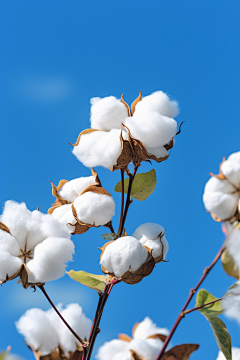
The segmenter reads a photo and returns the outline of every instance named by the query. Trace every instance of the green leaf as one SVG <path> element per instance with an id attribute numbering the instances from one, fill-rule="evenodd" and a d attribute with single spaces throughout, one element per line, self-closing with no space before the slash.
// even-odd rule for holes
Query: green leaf
<path id="1" fill-rule="evenodd" d="M 115 236 L 115 233 L 104 233 L 106 234 L 102 234 L 103 239 L 110 241 L 114 240 Z"/>
<path id="2" fill-rule="evenodd" d="M 223 313 L 223 310 L 221 305 L 221 301 L 219 301 L 215 303 L 202 308 L 197 310 L 199 311 L 208 318 L 215 317 Z M 198 307 L 210 302 L 211 302 L 218 299 L 206 290 L 204 289 L 200 289 L 197 294 L 196 303 L 195 307 Z"/>
<path id="3" fill-rule="evenodd" d="M 0 360 L 4 360 L 6 356 L 7 356 L 11 348 L 11 346 L 8 346 L 6 350 L 7 351 L 1 352 L 0 353 Z"/>
<path id="4" fill-rule="evenodd" d="M 131 197 L 138 200 L 142 201 L 149 197 L 153 192 L 155 188 L 157 181 L 156 177 L 156 173 L 154 169 L 152 169 L 152 170 L 146 173 L 141 173 L 136 175 L 133 182 L 131 192 Z M 129 182 L 129 178 L 124 179 L 124 193 L 127 193 L 128 191 Z M 114 191 L 115 190 L 117 192 L 121 192 L 121 181 L 116 184 Z"/>
<path id="5" fill-rule="evenodd" d="M 210 324 L 218 346 L 225 356 L 227 360 L 231 360 L 232 359 L 231 350 L 231 338 L 229 334 L 225 324 L 224 325 L 223 321 L 216 317 L 214 318 L 209 319 Z"/>
<path id="6" fill-rule="evenodd" d="M 233 277 L 239 280 L 239 274 L 238 267 L 234 261 L 231 255 L 229 253 L 227 248 L 223 253 L 221 257 L 221 259 L 222 265 L 224 269 L 227 274 L 228 275 Z"/>
<path id="7" fill-rule="evenodd" d="M 71 270 L 68 272 L 66 272 L 72 279 L 92 289 L 99 291 L 103 291 L 105 287 L 106 277 L 105 275 L 98 275 L 92 274 L 82 271 L 77 271 Z"/>

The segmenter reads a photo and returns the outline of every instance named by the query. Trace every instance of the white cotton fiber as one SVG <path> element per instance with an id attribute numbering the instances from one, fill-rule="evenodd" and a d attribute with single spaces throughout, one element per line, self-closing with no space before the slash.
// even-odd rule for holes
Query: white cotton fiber
<path id="1" fill-rule="evenodd" d="M 168 151 L 164 148 L 166 147 L 161 146 L 160 147 L 152 148 L 146 147 L 148 148 L 146 148 L 149 155 L 153 155 L 157 158 L 163 158 L 167 156 L 168 156 Z"/>
<path id="2" fill-rule="evenodd" d="M 60 311 L 63 317 L 77 334 L 83 339 L 87 339 L 91 329 L 92 323 L 90 319 L 86 317 L 80 305 L 75 303 L 67 305 L 66 309 Z M 70 331 L 62 321 L 53 310 L 48 310 L 47 315 L 51 321 L 53 326 L 58 334 L 60 343 L 66 355 L 70 351 L 76 351 L 76 341 L 80 347 L 81 345 Z"/>
<path id="3" fill-rule="evenodd" d="M 22 260 L 20 258 L 10 255 L 7 251 L 1 250 L 0 251 L 0 281 L 5 281 L 6 279 L 6 275 L 8 275 L 10 277 L 14 275 L 20 268 L 22 264 Z"/>
<path id="4" fill-rule="evenodd" d="M 75 229 L 75 227 L 68 224 L 73 224 L 77 221 L 76 220 L 73 215 L 72 208 L 72 204 L 66 204 L 55 209 L 52 213 L 52 217 L 57 220 L 66 225 L 69 230 L 70 233 L 73 233 Z"/>
<path id="5" fill-rule="evenodd" d="M 129 345 L 129 343 L 125 341 L 118 339 L 114 339 L 114 340 L 107 342 L 106 342 L 100 347 L 96 356 L 96 359 L 101 360 L 113 360 L 117 359 L 122 360 L 121 359 L 125 360 L 125 357 L 131 359 L 130 353 L 128 349 Z M 119 357 L 121 354 L 122 358 Z"/>
<path id="6" fill-rule="evenodd" d="M 25 245 L 25 241 L 28 231 L 26 228 L 25 224 L 27 220 L 31 217 L 31 213 L 27 208 L 25 203 L 20 204 L 10 200 L 5 203 L 5 205 L 3 213 L 0 218 L 0 221 L 6 225 L 7 225 L 11 233 L 18 242 L 21 248 Z"/>
<path id="7" fill-rule="evenodd" d="M 91 124 L 91 128 L 106 131 L 113 129 L 121 129 L 121 124 L 126 117 L 128 116 L 128 112 L 126 106 L 118 99 L 113 96 L 109 96 L 101 99 L 99 97 L 91 99 L 91 119 L 90 117 Z"/>
<path id="8" fill-rule="evenodd" d="M 146 360 L 155 360 L 157 357 L 162 347 L 162 341 L 157 339 L 155 341 L 151 342 L 147 341 L 149 340 L 139 339 L 133 339 L 129 344 L 129 349 L 130 349 L 136 352 Z"/>
<path id="9" fill-rule="evenodd" d="M 128 127 L 133 137 L 137 138 L 143 143 L 146 148 L 156 148 L 161 147 L 168 143 L 175 135 L 177 131 L 177 122 L 173 119 L 159 114 L 159 113 L 151 111 L 147 112 L 136 113 L 130 118 L 126 119 L 125 125 Z"/>
<path id="10" fill-rule="evenodd" d="M 30 346 L 37 350 L 40 350 L 43 356 L 50 354 L 53 349 L 57 347 L 59 342 L 59 338 L 57 333 L 46 316 L 45 312 L 40 309 L 35 308 L 27 310 L 25 314 L 20 318 L 16 325 L 18 332 L 22 334 L 25 338 L 26 343 Z"/>
<path id="11" fill-rule="evenodd" d="M 89 134 L 85 134 L 81 136 L 79 144 L 73 148 L 73 153 L 85 166 L 89 167 L 102 166 L 108 168 L 112 170 L 113 165 L 116 165 L 118 158 L 122 152 L 120 139 L 121 129 L 113 129 L 109 132 L 99 131 L 95 131 Z M 126 132 L 122 131 L 124 139 L 128 138 Z"/>
<path id="12" fill-rule="evenodd" d="M 179 111 L 177 102 L 169 99 L 169 97 L 163 92 L 161 91 L 157 91 L 146 97 L 143 97 L 141 101 L 137 103 L 135 110 L 136 114 L 140 113 L 147 111 L 152 111 L 157 112 L 162 115 L 173 118 L 174 117 L 178 115 Z"/>
<path id="13" fill-rule="evenodd" d="M 147 261 L 148 255 L 148 251 L 138 240 L 133 237 L 129 236 L 119 238 L 112 243 L 108 245 L 105 249 L 100 262 L 104 267 L 107 270 L 112 273 L 117 277 L 124 275 L 130 268 L 133 272 L 139 269 L 142 264 Z"/>
<path id="14" fill-rule="evenodd" d="M 145 319 L 138 324 L 134 333 L 134 338 L 137 339 L 146 339 L 150 336 L 154 335 L 155 334 L 159 334 L 168 335 L 169 333 L 168 329 L 166 328 L 161 328 L 157 327 L 149 317 L 145 317 Z"/>
<path id="15" fill-rule="evenodd" d="M 231 154 L 226 161 L 225 160 L 221 166 L 221 169 L 226 178 L 236 187 L 237 187 L 239 191 L 240 187 L 240 152 L 236 152 L 236 153 Z"/>
<path id="16" fill-rule="evenodd" d="M 233 258 L 238 267 L 238 268 L 240 272 L 240 229 L 236 229 L 232 231 L 232 232 L 229 236 L 229 238 L 227 242 L 226 241 L 226 246 L 228 249 L 230 254 Z"/>
<path id="17" fill-rule="evenodd" d="M 240 360 L 240 348 L 232 347 L 232 360 Z M 226 360 L 226 358 L 222 352 L 220 351 L 219 350 L 218 356 L 216 360 Z"/>
<path id="18" fill-rule="evenodd" d="M 84 223 L 98 226 L 107 224 L 111 220 L 115 213 L 115 203 L 112 197 L 107 195 L 95 193 L 89 191 L 78 197 L 74 202 L 74 206 L 77 213 L 78 219 Z"/>
<path id="19" fill-rule="evenodd" d="M 29 282 L 43 282 L 54 280 L 59 278 L 64 275 L 66 264 L 65 263 L 72 260 L 72 255 L 74 252 L 74 245 L 72 241 L 65 238 L 61 238 L 49 237 L 41 243 L 37 245 L 34 251 L 34 258 L 28 262 L 27 267 L 29 271 Z"/>
<path id="20" fill-rule="evenodd" d="M 240 325 L 240 285 L 238 282 L 238 285 L 229 290 L 228 293 L 230 295 L 225 296 L 223 300 L 221 302 L 222 307 L 224 311 L 224 314 L 228 317 L 237 320 Z"/>
<path id="21" fill-rule="evenodd" d="M 167 253 L 169 248 L 168 243 L 165 237 L 165 235 L 161 237 L 161 242 L 159 236 L 160 234 L 165 234 L 165 230 L 161 225 L 152 223 L 146 223 L 141 225 L 137 228 L 132 236 L 134 237 L 142 243 L 142 245 L 147 246 L 151 249 L 153 249 L 152 255 L 155 258 L 163 254 L 163 259 L 165 259 Z M 162 247 L 162 243 L 163 245 L 163 250 Z"/>
<path id="22" fill-rule="evenodd" d="M 203 197 L 203 201 L 206 208 L 209 212 L 213 212 L 216 216 L 223 220 L 227 219 L 234 215 L 239 197 L 238 193 L 233 193 L 234 189 L 232 185 L 226 180 L 220 180 L 215 177 L 211 177 L 205 186 Z"/>
<path id="23" fill-rule="evenodd" d="M 95 184 L 95 178 L 94 176 L 91 176 L 87 177 L 83 177 L 75 179 L 72 180 L 67 182 L 62 186 L 58 192 L 59 196 L 65 200 L 66 200 L 72 203 L 86 188 L 90 186 Z"/>
<path id="24" fill-rule="evenodd" d="M 20 252 L 20 248 L 18 243 L 14 237 L 5 231 L 1 230 L 0 231 L 0 251 L 4 250 L 5 251 L 9 252 L 10 254 L 14 256 L 18 256 Z"/>

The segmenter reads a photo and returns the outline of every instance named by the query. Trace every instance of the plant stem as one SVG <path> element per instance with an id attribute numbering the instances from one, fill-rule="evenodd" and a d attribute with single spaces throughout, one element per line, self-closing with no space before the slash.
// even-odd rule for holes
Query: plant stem
<path id="1" fill-rule="evenodd" d="M 120 221 L 118 231 L 116 235 L 116 239 L 117 238 L 121 235 L 120 234 L 122 227 L 123 219 L 124 203 L 124 169 L 120 169 L 121 173 L 121 208 Z"/>
<path id="2" fill-rule="evenodd" d="M 116 279 L 113 279 L 110 284 L 107 284 L 104 289 L 103 293 L 99 294 L 99 300 L 92 327 L 88 342 L 89 344 L 87 351 L 86 358 L 84 353 L 82 359 L 83 360 L 90 360 L 94 345 L 97 336 L 100 331 L 100 330 L 99 326 L 102 315 L 104 308 L 113 286 L 114 285 L 118 282 L 120 282 Z"/>
<path id="3" fill-rule="evenodd" d="M 66 321 L 62 316 L 58 310 L 55 306 L 50 298 L 47 293 L 43 285 L 38 285 L 39 288 L 43 293 L 55 311 L 61 319 L 71 332 L 76 338 L 83 346 L 87 346 L 87 343 L 79 337 Z"/>
<path id="4" fill-rule="evenodd" d="M 197 307 L 187 310 L 186 310 L 182 312 L 183 316 L 184 316 L 189 313 L 194 312 L 192 311 L 198 310 L 207 306 L 215 303 L 222 300 L 224 297 L 224 296 L 220 298 L 212 301 L 212 302 L 207 303 Z"/>
<path id="5" fill-rule="evenodd" d="M 174 333 L 180 322 L 184 316 L 184 313 L 188 305 L 193 297 L 195 293 L 201 285 L 204 280 L 208 274 L 214 266 L 220 257 L 223 252 L 225 248 L 225 244 L 222 245 L 222 246 L 215 257 L 210 265 L 204 269 L 203 274 L 197 284 L 195 288 L 190 290 L 190 293 L 185 303 L 176 320 L 171 331 L 165 340 L 162 348 L 156 360 L 160 360 L 163 355 L 166 348 Z"/>

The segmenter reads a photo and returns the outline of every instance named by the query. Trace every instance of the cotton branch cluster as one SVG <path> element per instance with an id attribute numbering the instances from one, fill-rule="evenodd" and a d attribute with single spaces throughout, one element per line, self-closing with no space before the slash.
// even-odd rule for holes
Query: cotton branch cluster
<path id="1" fill-rule="evenodd" d="M 19 280 L 25 288 L 29 286 L 40 284 L 57 279 L 64 275 L 65 269 L 65 263 L 71 260 L 74 252 L 74 244 L 70 239 L 70 235 L 66 227 L 53 218 L 51 215 L 43 214 L 37 210 L 32 212 L 27 209 L 25 203 L 19 204 L 13 201 L 7 201 L 3 213 L 0 218 L 0 260 L 1 264 L 0 271 L 0 282 L 2 283 L 20 276 Z"/>
<path id="2" fill-rule="evenodd" d="M 63 357 L 63 353 L 68 359 L 77 349 L 81 351 L 81 345 L 57 315 L 53 309 L 46 311 L 37 308 L 33 308 L 26 311 L 26 312 L 16 323 L 17 331 L 23 335 L 27 344 L 32 350 L 37 358 L 38 357 L 48 355 L 54 352 L 56 359 Z M 60 303 L 58 309 L 62 315 L 76 333 L 82 338 L 87 338 L 90 332 L 92 321 L 85 316 L 80 305 L 76 304 L 68 304 L 64 310 Z"/>
<path id="3" fill-rule="evenodd" d="M 96 358 L 99 360 L 131 360 L 132 358 L 131 353 L 133 352 L 147 360 L 155 360 L 157 357 L 162 347 L 164 339 L 168 334 L 168 330 L 165 328 L 158 328 L 152 321 L 148 316 L 141 322 L 136 324 L 133 328 L 132 334 L 132 338 L 129 336 L 124 334 L 120 334 L 119 338 L 106 343 L 99 348 Z"/>
<path id="4" fill-rule="evenodd" d="M 171 101 L 167 95 L 161 91 L 156 92 L 143 98 L 141 94 L 133 103 L 130 108 L 124 100 L 122 95 L 121 100 L 111 96 L 104 98 L 91 98 L 91 128 L 81 132 L 76 143 L 73 150 L 74 155 L 87 167 L 104 166 L 112 171 L 121 168 L 126 168 L 131 161 L 136 165 L 146 160 L 151 159 L 160 162 L 167 159 L 169 155 L 168 152 L 174 145 L 174 138 L 177 133 L 177 122 L 172 118 L 178 115 L 178 105 L 176 101 Z"/>
<path id="5" fill-rule="evenodd" d="M 102 266 L 102 271 L 107 274 L 110 274 L 129 284 L 134 284 L 140 282 L 142 279 L 150 274 L 155 266 L 155 264 L 165 259 L 168 249 L 168 244 L 165 235 L 165 230 L 161 225 L 150 223 L 146 223 L 138 227 L 132 236 L 128 236 L 124 235 L 116 240 L 108 242 L 101 248 L 102 252 L 100 262 Z"/>

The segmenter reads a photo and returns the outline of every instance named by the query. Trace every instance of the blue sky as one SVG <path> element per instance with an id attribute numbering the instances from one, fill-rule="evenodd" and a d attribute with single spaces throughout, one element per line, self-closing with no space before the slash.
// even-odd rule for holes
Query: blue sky
<path id="1" fill-rule="evenodd" d="M 127 231 L 130 235 L 141 223 L 154 222 L 164 225 L 170 248 L 167 258 L 170 262 L 158 264 L 151 275 L 136 285 L 119 284 L 114 288 L 104 312 L 96 347 L 124 332 L 130 334 L 133 325 L 148 315 L 158 326 L 171 328 L 191 288 L 195 286 L 204 269 L 212 260 L 225 238 L 220 228 L 205 211 L 202 201 L 202 193 L 210 171 L 217 173 L 223 155 L 228 156 L 239 149 L 240 48 L 239 1 L 203 0 L 134 1 L 12 0 L 2 0 L 0 4 L 1 50 L 1 85 L 0 90 L 1 112 L 1 207 L 7 199 L 26 202 L 29 209 L 34 210 L 39 206 L 42 212 L 46 212 L 55 199 L 51 196 L 50 178 L 56 185 L 61 178 L 70 179 L 91 174 L 71 153 L 69 142 L 74 143 L 80 131 L 89 127 L 90 98 L 96 96 L 102 97 L 112 95 L 119 97 L 124 93 L 125 100 L 131 104 L 141 90 L 144 96 L 161 89 L 179 102 L 181 112 L 177 119 L 178 123 L 185 122 L 168 161 L 158 164 L 144 164 L 139 171 L 156 169 L 158 182 L 155 192 L 144 202 L 133 201 L 126 224 Z M 0 315 L 1 331 L 0 348 L 4 349 L 11 343 L 13 351 L 30 360 L 34 358 L 15 329 L 14 323 L 30 307 L 50 308 L 39 291 L 24 290 L 15 280 L 0 287 L 1 310 Z M 201 348 L 191 356 L 193 360 L 216 359 L 218 350 L 209 325 L 201 313 L 195 312 L 185 317 L 172 339 L 172 346 L 184 343 L 199 343 Z M 97 293 L 74 282 L 66 276 L 61 279 L 47 284 L 46 288 L 55 303 L 80 302 L 87 316 L 93 318 L 97 302 Z M 107 229 L 99 228 L 73 238 L 76 248 L 76 254 L 68 269 L 81 270 L 101 274 L 98 248 L 104 243 L 101 235 Z M 224 274 L 220 262 L 209 275 L 202 287 L 220 297 L 235 281 Z M 115 229 L 119 225 L 120 195 L 113 190 L 120 177 L 119 171 L 112 172 L 99 167 L 98 173 L 105 188 L 113 195 L 116 202 L 116 214 L 113 220 Z M 236 323 L 222 316 L 232 337 L 232 345 L 240 347 L 239 328 Z"/>

